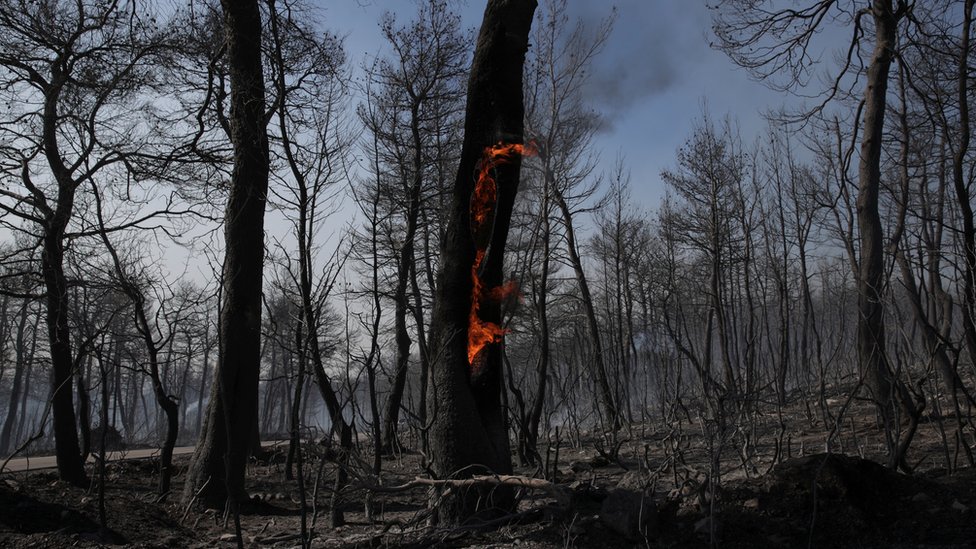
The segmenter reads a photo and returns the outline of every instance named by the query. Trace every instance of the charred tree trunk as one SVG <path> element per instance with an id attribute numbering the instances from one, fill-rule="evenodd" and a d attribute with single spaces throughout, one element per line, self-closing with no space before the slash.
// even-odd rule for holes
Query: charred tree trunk
<path id="1" fill-rule="evenodd" d="M 234 149 L 234 165 L 225 218 L 225 255 L 222 276 L 222 305 L 218 338 L 220 352 L 215 377 L 215 390 L 208 406 L 207 421 L 192 461 L 185 486 L 184 500 L 189 501 L 199 491 L 199 502 L 216 508 L 229 498 L 233 504 L 247 500 L 244 478 L 258 408 L 258 380 L 260 364 L 262 270 L 264 255 L 264 214 L 269 174 L 269 147 L 266 129 L 265 96 L 261 44 L 262 27 L 258 0 L 242 1 L 222 0 L 226 46 L 231 92 L 230 130 Z"/>
<path id="2" fill-rule="evenodd" d="M 395 306 L 394 315 L 396 350 L 394 378 L 386 404 L 383 422 L 383 452 L 389 454 L 393 452 L 396 443 L 400 409 L 406 383 L 408 369 L 410 349 L 412 343 L 407 328 L 407 314 L 408 302 L 407 289 L 410 273 L 410 263 L 414 262 L 413 241 L 416 224 L 415 201 L 419 194 L 411 193 L 409 200 L 411 204 L 406 234 L 400 253 L 397 280 L 394 296 Z M 418 172 L 417 179 L 422 176 Z"/>
<path id="3" fill-rule="evenodd" d="M 582 266 L 582 260 L 579 254 L 571 212 L 567 203 L 557 185 L 553 184 L 551 187 L 562 216 L 566 232 L 567 248 L 580 292 L 580 296 L 586 316 L 589 335 L 592 341 L 593 349 L 593 368 L 594 377 L 598 387 L 598 398 L 609 427 L 614 431 L 622 425 L 620 415 L 608 377 L 604 352 L 597 318 L 591 294 L 585 273 Z"/>
<path id="4" fill-rule="evenodd" d="M 11 392 L 6 415 L 0 437 L 0 456 L 7 456 L 11 443 L 13 428 L 17 421 L 17 412 L 20 401 L 24 373 L 27 368 L 26 359 L 26 349 L 25 332 L 27 327 L 28 313 L 31 304 L 30 300 L 24 300 L 21 306 L 20 315 L 15 338 L 15 354 L 16 358 L 14 376 L 12 381 Z"/>
<path id="5" fill-rule="evenodd" d="M 548 318 L 548 293 L 550 262 L 551 227 L 550 222 L 549 189 L 545 189 L 541 209 L 542 233 L 542 248 L 541 269 L 538 285 L 536 307 L 539 325 L 539 359 L 536 367 L 537 377 L 537 385 L 527 420 L 523 430 L 522 455 L 532 464 L 537 464 L 542 461 L 537 448 L 539 436 L 539 429 L 543 413 L 547 385 L 549 374 L 550 350 L 550 332 Z"/>
<path id="6" fill-rule="evenodd" d="M 68 323 L 68 285 L 64 270 L 64 256 L 63 241 L 65 232 L 73 207 L 75 185 L 58 153 L 55 119 L 57 115 L 55 99 L 49 100 L 45 110 L 45 151 L 58 182 L 58 202 L 55 210 L 50 212 L 45 224 L 42 253 L 42 273 L 46 291 L 46 316 L 52 368 L 52 406 L 56 459 L 60 478 L 77 486 L 83 486 L 87 483 L 78 435 L 73 399 L 72 380 L 73 364 Z"/>
<path id="7" fill-rule="evenodd" d="M 159 348 L 153 336 L 145 310 L 145 304 L 141 294 L 133 286 L 126 290 L 131 292 L 130 297 L 134 300 L 137 329 L 141 336 L 146 347 L 149 363 L 149 375 L 154 395 L 159 406 L 166 416 L 167 424 L 164 439 L 160 451 L 160 474 L 158 486 L 158 492 L 162 497 L 166 497 L 170 490 L 172 471 L 172 458 L 179 431 L 178 401 L 168 394 L 165 389 L 159 366 Z"/>
<path id="8" fill-rule="evenodd" d="M 92 448 L 91 417 L 91 400 L 86 377 L 90 378 L 90 367 L 90 357 L 86 357 L 83 361 L 87 364 L 84 367 L 80 362 L 75 366 L 77 391 L 78 397 L 78 423 L 81 439 L 81 455 L 83 460 L 87 460 L 91 453 Z"/>
<path id="9" fill-rule="evenodd" d="M 128 276 L 125 268 L 105 229 L 101 198 L 97 188 L 93 186 L 100 236 L 112 260 L 121 291 L 132 301 L 135 326 L 146 349 L 148 360 L 148 373 L 157 403 L 164 413 L 167 421 L 166 433 L 160 451 L 160 475 L 158 487 L 159 494 L 164 498 L 169 494 L 172 474 L 172 458 L 179 431 L 179 401 L 167 393 L 164 386 L 165 372 L 161 374 L 159 356 L 162 344 L 155 339 L 153 328 L 150 326 L 144 290 Z M 172 347 L 175 334 L 170 333 L 169 338 L 169 350 L 166 361 L 172 360 Z M 106 374 L 101 356 L 99 359 L 99 371 L 104 381 Z M 108 424 L 104 420 L 101 424 L 103 438 Z"/>
<path id="10" fill-rule="evenodd" d="M 522 142 L 524 109 L 522 95 L 523 66 L 533 14 L 537 4 L 535 0 L 490 0 L 486 8 L 469 79 L 463 146 L 448 213 L 448 225 L 442 248 L 429 344 L 432 357 L 428 409 L 433 471 L 441 478 L 461 478 L 488 471 L 505 475 L 513 470 L 504 411 L 501 406 L 502 376 L 501 351 L 496 344 L 483 348 L 475 373 L 469 366 L 467 336 L 472 305 L 472 269 L 476 259 L 476 247 L 486 251 L 480 275 L 485 288 L 499 287 L 503 278 L 503 254 L 518 185 L 521 159 L 516 153 L 494 170 L 497 193 L 493 222 L 484 223 L 477 236 L 472 233 L 471 204 L 476 172 L 487 148 L 499 142 Z M 512 490 L 475 489 L 442 493 L 436 516 L 442 523 L 458 523 L 482 511 L 512 508 Z M 500 322 L 500 303 L 481 302 L 480 318 L 489 322 Z"/>
<path id="11" fill-rule="evenodd" d="M 382 313 L 379 274 L 380 269 L 378 223 L 380 216 L 379 206 L 380 198 L 379 185 L 374 195 L 370 193 L 368 206 L 360 201 L 360 206 L 369 221 L 370 294 L 372 301 L 372 322 L 370 328 L 370 352 L 363 362 L 363 366 L 367 373 L 368 395 L 371 421 L 370 426 L 374 449 L 372 456 L 372 470 L 374 475 L 379 476 L 382 464 L 382 436 L 380 411 L 377 392 L 377 371 L 380 359 L 379 333 Z M 379 177 L 380 172 L 379 157 L 379 139 L 376 133 L 372 133 L 373 171 Z M 373 520 L 373 496 L 368 493 L 366 505 L 367 520 Z"/>
<path id="12" fill-rule="evenodd" d="M 889 73 L 896 46 L 896 27 L 900 14 L 894 12 L 891 0 L 874 0 L 870 11 L 874 21 L 875 31 L 875 49 L 868 69 L 863 111 L 863 137 L 860 148 L 860 161 L 858 171 L 857 219 L 860 235 L 860 256 L 858 264 L 858 310 L 857 345 L 860 373 L 890 432 L 895 415 L 895 380 L 886 355 L 883 298 L 885 283 L 885 268 L 883 256 L 884 240 L 879 210 L 879 194 L 881 178 L 880 165 Z"/>
<path id="13" fill-rule="evenodd" d="M 952 180 L 960 210 L 960 214 L 963 227 L 962 234 L 965 256 L 962 317 L 966 344 L 970 356 L 970 360 L 976 362 L 976 322 L 973 317 L 976 312 L 976 227 L 974 221 L 968 180 L 965 173 L 966 161 L 971 138 L 969 99 L 969 56 L 974 0 L 966 0 L 964 6 L 962 33 L 960 41 L 959 59 L 957 75 L 958 79 L 957 93 L 959 104 L 959 128 L 958 143 L 953 155 L 952 170 Z"/>
<path id="14" fill-rule="evenodd" d="M 427 337 L 425 329 L 423 295 L 419 286 L 417 269 L 415 262 L 411 267 L 411 274 L 410 279 L 413 297 L 413 313 L 417 336 L 418 353 L 420 366 L 420 385 L 422 389 L 426 384 L 426 377 L 430 367 Z M 421 391 L 417 417 L 421 426 L 421 447 L 423 452 L 427 452 L 427 437 L 423 427 L 426 423 L 426 407 L 424 390 Z"/>
<path id="15" fill-rule="evenodd" d="M 19 419 L 13 436 L 13 440 L 21 440 L 25 434 L 28 423 L 27 408 L 30 399 L 32 375 L 34 362 L 34 358 L 38 339 L 37 328 L 39 324 L 40 318 L 36 317 L 33 321 L 32 332 L 30 347 L 22 364 L 25 370 L 24 375 L 24 386 L 20 403 Z"/>
<path id="16" fill-rule="evenodd" d="M 305 337 L 303 333 L 304 321 L 297 321 L 295 327 L 295 340 L 298 368 L 290 412 L 290 436 L 289 447 L 285 467 L 285 480 L 294 480 L 294 466 L 296 462 L 301 462 L 301 422 L 302 398 L 305 388 L 305 383 L 307 359 L 305 341 Z"/>
<path id="17" fill-rule="evenodd" d="M 395 304 L 395 313 L 396 367 L 394 380 L 386 406 L 384 417 L 384 430 L 383 449 L 385 453 L 392 453 L 395 445 L 401 404 L 407 378 L 410 350 L 412 343 L 407 329 L 408 285 L 412 282 L 411 289 L 415 288 L 415 241 L 422 196 L 423 173 L 423 144 L 420 125 L 420 97 L 411 96 L 410 124 L 413 152 L 412 164 L 413 174 L 412 183 L 407 190 L 407 226 L 399 256 L 397 283 L 394 296 Z"/>
<path id="18" fill-rule="evenodd" d="M 208 384 L 210 356 L 212 348 L 212 344 L 210 334 L 210 321 L 208 316 L 205 320 L 204 343 L 204 350 L 202 368 L 199 389 L 197 396 L 197 404 L 194 434 L 198 439 L 202 438 L 202 429 L 204 413 L 203 402 L 204 404 L 204 396 L 207 391 Z"/>

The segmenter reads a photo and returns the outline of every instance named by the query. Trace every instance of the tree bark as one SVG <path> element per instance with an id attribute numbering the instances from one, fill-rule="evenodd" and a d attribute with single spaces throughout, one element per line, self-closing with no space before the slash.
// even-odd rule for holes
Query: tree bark
<path id="1" fill-rule="evenodd" d="M 68 285 L 64 270 L 64 237 L 73 209 L 76 185 L 61 155 L 57 122 L 59 117 L 58 106 L 59 96 L 67 80 L 66 75 L 59 78 L 47 91 L 43 115 L 43 148 L 48 164 L 57 183 L 57 195 L 55 208 L 45 208 L 44 232 L 41 259 L 42 276 L 46 291 L 46 314 L 52 371 L 52 406 L 56 459 L 60 478 L 78 486 L 87 484 L 78 438 L 72 391 L 72 376 L 73 364 L 68 323 Z"/>
<path id="2" fill-rule="evenodd" d="M 592 368 L 598 388 L 598 398 L 610 428 L 616 430 L 622 425 L 619 410 L 608 378 L 603 347 L 593 302 L 577 245 L 571 212 L 557 185 L 551 185 L 557 204 L 561 212 L 566 232 L 567 247 L 571 262 L 580 291 L 580 298 L 584 307 L 589 333 L 593 346 Z"/>
<path id="3" fill-rule="evenodd" d="M 212 348 L 209 314 L 204 319 L 205 325 L 203 339 L 203 359 L 200 383 L 197 398 L 197 403 L 194 433 L 198 440 L 202 438 L 202 431 L 204 412 L 203 404 L 208 384 L 210 355 Z"/>
<path id="4" fill-rule="evenodd" d="M 91 437 L 91 402 L 90 395 L 86 378 L 90 378 L 90 356 L 84 359 L 85 364 L 84 368 L 80 362 L 76 365 L 75 370 L 76 388 L 78 396 L 78 423 L 81 439 L 81 453 L 82 459 L 86 461 L 90 455 L 92 442 Z"/>
<path id="5" fill-rule="evenodd" d="M 962 321 L 967 349 L 972 361 L 976 360 L 976 322 L 973 317 L 976 312 L 976 228 L 974 222 L 969 185 L 965 173 L 966 161 L 971 138 L 969 100 L 969 56 L 974 0 L 966 0 L 963 9 L 963 22 L 957 73 L 957 96 L 959 103 L 959 128 L 958 143 L 953 155 L 952 170 L 952 180 L 960 210 L 960 215 L 963 226 L 962 236 L 965 254 L 965 268 L 964 266 Z"/>
<path id="6" fill-rule="evenodd" d="M 24 373 L 27 368 L 26 359 L 26 349 L 25 332 L 27 327 L 28 313 L 31 301 L 25 299 L 21 304 L 20 317 L 15 338 L 15 354 L 16 358 L 14 376 L 12 381 L 11 392 L 6 415 L 0 437 L 0 456 L 8 455 L 14 426 L 17 421 L 17 411 L 20 401 Z"/>
<path id="7" fill-rule="evenodd" d="M 199 491 L 199 502 L 217 508 L 229 497 L 232 503 L 239 504 L 247 499 L 244 478 L 258 408 L 258 380 L 260 365 L 262 271 L 264 255 L 264 214 L 269 174 L 269 147 L 266 129 L 265 88 L 262 67 L 261 37 L 262 33 L 261 16 L 257 0 L 244 1 L 222 0 L 227 58 L 231 91 L 230 131 L 234 149 L 234 165 L 225 218 L 225 255 L 222 276 L 222 306 L 218 339 L 220 352 L 215 377 L 215 389 L 208 407 L 206 426 L 192 461 L 185 486 L 184 501 L 189 501 Z"/>
<path id="8" fill-rule="evenodd" d="M 397 275 L 397 283 L 394 296 L 395 304 L 394 318 L 395 322 L 396 357 L 396 367 L 394 379 L 384 413 L 384 428 L 383 449 L 385 453 L 392 453 L 394 449 L 402 397 L 405 389 L 409 360 L 410 349 L 412 342 L 409 335 L 406 322 L 408 303 L 407 289 L 413 271 L 415 239 L 420 207 L 423 178 L 422 141 L 420 129 L 420 104 L 418 99 L 413 97 L 411 107 L 411 132 L 413 151 L 413 180 L 407 192 L 406 233 L 400 250 Z"/>
<path id="9" fill-rule="evenodd" d="M 858 268 L 858 311 L 857 344 L 860 372 L 889 429 L 894 416 L 893 388 L 895 381 L 886 355 L 883 298 L 885 283 L 885 269 L 883 257 L 884 240 L 879 212 L 879 195 L 881 176 L 880 164 L 889 72 L 896 45 L 895 34 L 898 18 L 894 12 L 891 0 L 873 0 L 871 10 L 875 28 L 875 49 L 868 69 L 863 114 L 863 136 L 860 148 L 860 160 L 858 172 L 857 218 L 860 236 L 860 258 Z"/>
<path id="10" fill-rule="evenodd" d="M 542 417 L 549 374 L 550 350 L 550 331 L 548 319 L 548 293 L 551 245 L 551 232 L 548 178 L 541 205 L 542 243 L 541 262 L 537 293 L 536 308 L 539 325 L 539 358 L 536 366 L 537 378 L 537 385 L 526 423 L 523 429 L 520 453 L 523 459 L 532 464 L 537 464 L 542 461 L 537 448 L 539 436 L 539 429 Z"/>
<path id="11" fill-rule="evenodd" d="M 490 0 L 485 11 L 468 85 L 464 140 L 448 213 L 448 224 L 442 248 L 429 343 L 432 358 L 428 407 L 433 470 L 439 478 L 465 478 L 488 471 L 499 474 L 510 474 L 512 465 L 504 412 L 500 404 L 502 385 L 501 353 L 497 345 L 486 346 L 483 365 L 474 374 L 469 366 L 467 340 L 473 283 L 472 270 L 476 254 L 470 209 L 476 171 L 486 149 L 497 142 L 522 142 L 524 109 L 522 95 L 523 67 L 536 0 Z M 519 180 L 520 158 L 517 154 L 494 171 L 497 193 L 493 227 L 487 236 L 488 255 L 483 259 L 481 279 L 487 289 L 500 285 L 503 275 L 503 254 Z M 444 523 L 456 524 L 482 511 L 513 507 L 512 490 L 473 488 L 469 490 L 444 493 L 437 507 L 437 518 Z M 500 319 L 500 304 L 486 301 L 481 307 L 481 319 L 497 323 Z"/>

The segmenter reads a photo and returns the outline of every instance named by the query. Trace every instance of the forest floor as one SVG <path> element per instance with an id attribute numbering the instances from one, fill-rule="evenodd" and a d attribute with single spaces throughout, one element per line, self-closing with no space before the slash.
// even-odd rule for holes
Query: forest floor
<path id="1" fill-rule="evenodd" d="M 869 404 L 853 400 L 830 455 L 823 453 L 828 430 L 800 403 L 780 414 L 769 410 L 750 414 L 747 428 L 730 429 L 723 440 L 702 436 L 713 429 L 685 415 L 681 421 L 638 423 L 622 430 L 617 441 L 582 433 L 570 440 L 550 441 L 547 467 L 517 467 L 516 474 L 537 477 L 543 469 L 557 489 L 571 498 L 559 500 L 546 490 L 521 493 L 516 513 L 502 520 L 450 529 L 427 526 L 428 494 L 424 488 L 375 495 L 373 520 L 363 514 L 365 493 L 360 487 L 346 493 L 346 526 L 328 528 L 332 464 L 313 461 L 307 468 L 309 502 L 318 483 L 313 546 L 344 548 L 389 547 L 522 547 L 677 547 L 772 547 L 976 547 L 976 468 L 947 468 L 956 459 L 966 461 L 951 442 L 956 420 L 928 413 L 923 418 L 908 458 L 916 469 L 911 477 L 880 465 L 884 448 Z M 235 547 L 234 520 L 214 511 L 186 510 L 175 497 L 160 503 L 153 489 L 158 463 L 151 459 L 115 461 L 107 466 L 106 513 L 110 534 L 100 533 L 97 482 L 87 491 L 59 481 L 53 470 L 10 473 L 0 476 L 0 547 L 92 547 L 123 544 L 134 547 Z M 300 508 L 296 484 L 284 480 L 283 454 L 272 451 L 250 467 L 249 486 L 255 503 L 240 517 L 245 547 L 300 547 Z M 404 453 L 383 462 L 384 485 L 402 484 L 424 474 L 419 454 Z M 708 481 L 710 447 L 722 449 L 720 482 Z M 178 457 L 174 494 L 179 495 L 188 456 Z M 847 400 L 842 393 L 827 401 L 835 414 Z M 620 446 L 616 456 L 597 450 Z M 322 446 L 309 443 L 310 459 Z"/>

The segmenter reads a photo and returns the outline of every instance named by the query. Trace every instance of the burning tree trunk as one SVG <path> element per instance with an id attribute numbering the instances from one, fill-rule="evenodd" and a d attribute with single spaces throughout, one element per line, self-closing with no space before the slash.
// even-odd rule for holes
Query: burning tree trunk
<path id="1" fill-rule="evenodd" d="M 496 298 L 503 278 L 502 258 L 518 184 L 523 126 L 522 73 L 532 18 L 537 4 L 535 0 L 490 0 L 485 12 L 469 80 L 463 144 L 442 251 L 430 340 L 432 363 L 428 408 L 433 469 L 440 478 L 461 478 L 488 471 L 500 474 L 511 473 L 512 465 L 504 412 L 500 403 L 502 384 L 501 351 L 495 344 L 500 338 L 500 304 Z M 512 491 L 497 488 L 490 490 L 473 488 L 468 491 L 443 492 L 437 516 L 444 523 L 456 523 L 480 511 L 511 507 Z"/>

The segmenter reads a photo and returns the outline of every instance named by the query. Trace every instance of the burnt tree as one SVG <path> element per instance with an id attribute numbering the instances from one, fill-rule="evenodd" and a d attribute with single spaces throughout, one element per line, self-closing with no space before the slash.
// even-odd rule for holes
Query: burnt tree
<path id="1" fill-rule="evenodd" d="M 886 353 L 883 295 L 886 283 L 885 266 L 883 253 L 884 239 L 879 207 L 879 195 L 881 184 L 881 160 L 889 71 L 896 52 L 896 32 L 899 21 L 908 10 L 908 5 L 900 0 L 896 9 L 891 0 L 874 0 L 869 10 L 875 29 L 875 45 L 867 72 L 867 79 L 863 102 L 862 135 L 858 176 L 857 216 L 860 241 L 860 255 L 858 269 L 858 303 L 859 319 L 857 333 L 857 345 L 860 369 L 872 397 L 878 406 L 887 428 L 895 421 L 896 406 L 911 403 L 906 390 L 894 375 Z"/>
<path id="2" fill-rule="evenodd" d="M 139 164 L 133 142 L 147 151 L 155 150 L 161 135 L 146 119 L 152 109 L 135 108 L 147 90 L 155 90 L 164 58 L 160 55 L 169 48 L 169 25 L 140 3 L 121 1 L 10 0 L 0 3 L 0 93 L 5 109 L 0 125 L 0 212 L 17 223 L 4 222 L 5 234 L 21 234 L 20 253 L 28 255 L 39 251 L 40 265 L 35 275 L 41 284 L 51 372 L 51 405 L 58 472 L 61 479 L 79 486 L 88 486 L 72 390 L 81 353 L 72 340 L 69 288 L 80 283 L 70 270 L 71 260 L 86 232 L 80 229 L 87 212 L 86 185 L 93 184 L 107 188 Z M 125 225 L 138 225 L 131 218 Z"/>
<path id="3" fill-rule="evenodd" d="M 853 31 L 840 69 L 833 77 L 833 82 L 822 95 L 823 102 L 798 120 L 818 112 L 843 91 L 843 79 L 852 75 L 864 81 L 863 95 L 855 114 L 857 137 L 860 141 L 857 168 L 856 217 L 858 248 L 855 254 L 853 232 L 847 243 L 848 255 L 857 278 L 857 308 L 858 314 L 856 344 L 860 375 L 869 397 L 875 403 L 882 418 L 889 447 L 894 451 L 899 409 L 909 416 L 915 413 L 913 397 L 890 363 L 887 351 L 884 298 L 888 280 L 884 252 L 884 234 L 879 205 L 882 186 L 882 158 L 889 76 L 892 65 L 900 56 L 898 30 L 914 20 L 915 3 L 904 0 L 874 0 L 841 4 L 832 0 L 813 1 L 783 9 L 767 9 L 766 3 L 743 0 L 721 0 L 714 30 L 719 41 L 718 47 L 727 53 L 734 62 L 780 90 L 798 90 L 806 85 L 816 64 L 811 45 L 822 24 L 838 11 L 853 24 Z M 902 452 L 891 451 L 893 459 Z M 857 74 L 859 64 L 864 70 Z M 869 50 L 871 56 L 862 58 Z"/>
<path id="4" fill-rule="evenodd" d="M 473 264 L 484 254 L 477 276 L 486 288 L 500 287 L 503 276 L 503 253 L 519 181 L 520 157 L 516 152 L 494 166 L 493 173 L 497 188 L 492 220 L 480 225 L 477 243 L 473 233 L 471 209 L 476 175 L 487 149 L 497 144 L 522 142 L 524 109 L 522 94 L 523 65 L 528 46 L 528 36 L 537 2 L 533 0 L 489 0 L 485 12 L 469 80 L 462 151 L 452 193 L 445 238 L 441 245 L 441 258 L 430 336 L 432 367 L 429 390 L 428 412 L 433 471 L 441 478 L 461 478 L 488 471 L 500 474 L 511 473 L 512 465 L 504 411 L 501 405 L 502 374 L 500 346 L 491 343 L 475 357 L 476 369 L 469 364 L 467 332 L 472 314 Z M 442 523 L 457 523 L 479 512 L 512 507 L 512 491 L 497 488 L 483 492 L 476 489 L 441 494 L 437 517 Z M 501 315 L 499 302 L 484 299 L 478 313 L 483 322 L 499 323 Z"/>
<path id="5" fill-rule="evenodd" d="M 226 57 L 231 91 L 230 132 L 234 150 L 234 164 L 224 222 L 225 252 L 222 276 L 222 304 L 219 322 L 219 355 L 215 380 L 204 429 L 193 457 L 185 486 L 184 501 L 190 501 L 197 493 L 201 503 L 211 507 L 221 506 L 228 498 L 233 504 L 247 500 L 244 483 L 245 469 L 255 433 L 260 363 L 262 273 L 264 255 L 264 215 L 269 176 L 269 148 L 261 49 L 261 16 L 257 0 L 242 2 L 223 0 Z"/>

